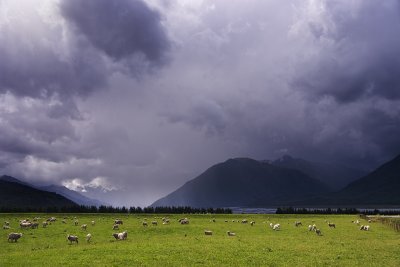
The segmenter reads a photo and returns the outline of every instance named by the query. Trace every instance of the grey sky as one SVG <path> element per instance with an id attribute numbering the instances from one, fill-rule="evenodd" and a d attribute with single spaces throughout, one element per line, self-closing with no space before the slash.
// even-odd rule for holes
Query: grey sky
<path id="1" fill-rule="evenodd" d="M 146 1 L 131 0 L 111 1 L 69 1 L 0 0 L 0 172 L 34 182 L 63 184 L 115 205 L 147 205 L 199 174 L 211 165 L 231 157 L 250 157 L 258 159 L 273 159 L 286 154 L 309 159 L 340 162 L 363 168 L 372 168 L 400 153 L 400 9 L 398 1 L 349 0 L 319 1 L 208 1 L 204 0 Z"/>

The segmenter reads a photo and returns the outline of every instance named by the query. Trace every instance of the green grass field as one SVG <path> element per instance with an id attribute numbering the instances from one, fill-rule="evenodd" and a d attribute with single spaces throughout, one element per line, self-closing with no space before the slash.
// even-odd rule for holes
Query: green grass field
<path id="1" fill-rule="evenodd" d="M 8 230 L 1 229 L 0 248 L 0 266 L 153 266 L 191 266 L 196 265 L 219 266 L 400 266 L 400 233 L 394 231 L 388 227 L 379 223 L 370 222 L 371 231 L 360 231 L 358 226 L 350 221 L 357 220 L 358 216 L 342 215 L 183 215 L 169 215 L 171 223 L 163 226 L 160 219 L 166 215 L 77 214 L 73 215 L 25 214 L 0 214 L 0 222 L 9 221 L 12 228 Z M 19 229 L 19 219 L 41 217 L 39 229 Z M 16 243 L 7 242 L 9 232 L 23 232 L 23 237 Z M 111 233 L 128 230 L 128 240 L 116 241 Z M 46 228 L 42 228 L 41 221 L 53 215 L 58 220 Z M 318 236 L 306 228 L 314 222 L 321 230 L 323 235 Z M 112 226 L 115 218 L 120 218 L 124 222 L 119 231 L 113 231 Z M 79 244 L 68 244 L 67 234 L 79 235 Z M 231 221 L 244 219 L 256 221 L 255 226 Z M 273 231 L 269 226 L 269 222 L 281 224 L 281 231 Z M 189 225 L 180 225 L 177 220 L 186 216 L 191 220 Z M 87 232 L 78 226 L 74 226 L 74 215 L 79 221 L 79 225 L 88 224 Z M 85 237 L 87 233 L 92 233 L 92 242 L 86 243 Z M 336 224 L 336 229 L 330 229 L 325 221 L 330 221 Z M 204 236 L 205 229 L 214 231 L 212 236 Z M 294 227 L 295 220 L 300 220 L 304 226 Z M 227 230 L 237 233 L 235 237 L 228 237 Z M 145 217 L 149 223 L 148 227 L 141 226 Z M 62 217 L 68 217 L 66 225 L 61 222 Z M 158 220 L 158 226 L 150 225 L 153 220 Z M 89 223 L 93 220 L 97 223 L 94 227 Z M 369 224 L 365 221 L 361 220 L 361 224 Z M 217 222 L 210 222 L 214 217 Z"/>

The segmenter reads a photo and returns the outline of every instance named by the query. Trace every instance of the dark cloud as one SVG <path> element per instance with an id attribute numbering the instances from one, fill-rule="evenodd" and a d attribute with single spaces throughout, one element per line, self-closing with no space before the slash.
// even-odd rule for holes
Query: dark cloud
<path id="1" fill-rule="evenodd" d="M 398 1 L 386 1 L 384 5 L 373 1 L 365 1 L 353 7 L 345 5 L 339 1 L 332 1 L 325 4 L 325 10 L 323 14 L 306 24 L 316 43 L 315 52 L 317 56 L 302 62 L 302 66 L 292 84 L 313 98 L 327 95 L 334 97 L 337 101 L 345 103 L 356 101 L 361 98 L 373 97 L 377 96 L 388 99 L 400 99 L 400 93 L 400 11 Z"/>
<path id="2" fill-rule="evenodd" d="M 135 56 L 143 56 L 152 65 L 157 65 L 165 63 L 166 57 L 166 53 L 170 46 L 169 40 L 161 23 L 161 17 L 158 12 L 148 7 L 146 3 L 141 0 L 120 0 L 116 1 L 102 0 L 89 0 L 85 1 L 73 0 L 66 0 L 61 3 L 61 12 L 64 17 L 76 27 L 77 31 L 83 34 L 90 42 L 93 46 L 102 51 L 111 58 L 116 61 L 124 61 Z"/>

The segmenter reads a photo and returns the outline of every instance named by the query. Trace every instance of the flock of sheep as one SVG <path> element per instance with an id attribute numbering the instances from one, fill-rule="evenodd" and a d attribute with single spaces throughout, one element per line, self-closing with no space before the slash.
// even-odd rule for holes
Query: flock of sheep
<path id="1" fill-rule="evenodd" d="M 39 222 L 40 218 L 36 217 L 31 221 L 30 219 L 19 220 L 19 225 L 21 229 L 37 229 L 39 225 L 38 220 Z M 21 233 L 10 233 L 8 236 L 8 242 L 16 242 L 24 235 Z M 112 236 L 117 240 L 126 240 L 128 235 L 128 231 L 124 231 L 119 233 L 113 233 Z M 321 231 L 313 221 L 312 224 L 308 225 L 308 230 L 315 232 L 319 236 L 323 235 Z M 75 235 L 67 234 L 67 240 L 70 244 L 74 243 L 78 244 L 79 237 Z M 54 217 L 51 217 L 46 220 L 42 222 L 42 227 L 45 228 L 58 220 Z M 123 225 L 123 221 L 120 219 L 115 219 L 112 228 L 114 230 L 118 230 Z M 370 231 L 370 225 L 359 225 L 361 224 L 359 220 L 351 222 L 360 226 L 359 230 Z M 270 222 L 269 225 L 272 230 L 277 231 L 281 229 L 281 223 L 274 223 Z M 189 218 L 182 218 L 177 220 L 181 225 L 189 224 Z M 170 224 L 170 219 L 166 217 L 162 217 L 162 224 L 166 225 Z M 236 222 L 244 224 L 248 224 L 248 219 L 243 219 L 241 220 L 232 220 L 232 222 Z M 324 220 L 330 228 L 336 228 L 336 225 L 334 223 Z M 3 226 L 4 230 L 10 229 L 10 223 L 6 221 Z M 204 234 L 209 236 L 214 234 L 211 230 L 204 230 Z M 231 237 L 236 236 L 236 233 L 230 231 L 226 231 L 227 235 Z M 92 236 L 89 232 L 86 236 L 86 241 L 90 243 Z M 149 226 L 146 218 L 145 217 L 141 224 L 145 227 Z M 303 226 L 301 221 L 295 221 L 294 226 L 297 227 Z M 76 226 L 80 225 L 78 219 L 74 216 L 74 225 Z M 82 230 L 86 231 L 88 226 L 87 224 L 82 224 L 81 227 Z M 158 224 L 157 220 L 151 221 L 151 225 L 155 226 L 159 225 Z M 65 217 L 62 221 L 63 224 L 67 224 L 67 218 Z M 252 226 L 254 226 L 256 222 L 252 220 L 249 224 Z M 91 221 L 91 227 L 96 225 L 95 221 Z M 209 222 L 215 223 L 217 219 L 213 219 Z M 225 220 L 226 224 L 229 220 Z M 369 219 L 368 222 L 372 222 Z M 263 223 L 269 223 L 264 221 Z"/>

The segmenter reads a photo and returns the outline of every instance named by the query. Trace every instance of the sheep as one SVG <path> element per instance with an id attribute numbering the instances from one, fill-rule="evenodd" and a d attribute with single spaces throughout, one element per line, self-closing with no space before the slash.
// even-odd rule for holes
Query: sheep
<path id="1" fill-rule="evenodd" d="M 9 226 L 11 224 L 7 221 L 5 221 L 4 224 L 5 226 Z"/>
<path id="2" fill-rule="evenodd" d="M 145 228 L 146 227 L 148 226 L 148 223 L 145 221 L 143 221 L 142 224 Z"/>
<path id="3" fill-rule="evenodd" d="M 334 223 L 332 223 L 328 222 L 328 226 L 331 228 L 336 228 Z"/>
<path id="4" fill-rule="evenodd" d="M 321 229 L 315 229 L 316 234 L 319 236 L 323 235 L 322 234 L 320 230 Z"/>
<path id="5" fill-rule="evenodd" d="M 370 226 L 368 225 L 361 225 L 360 230 L 370 231 L 369 230 Z"/>
<path id="6" fill-rule="evenodd" d="M 301 225 L 302 225 L 301 221 L 296 221 L 295 224 L 296 227 L 300 226 Z"/>
<path id="7" fill-rule="evenodd" d="M 52 218 L 48 218 L 47 221 L 50 222 L 55 222 L 57 219 L 54 217 L 50 217 Z"/>
<path id="8" fill-rule="evenodd" d="M 72 245 L 72 242 L 76 242 L 77 245 L 78 243 L 78 236 L 70 235 L 70 233 L 67 237 L 67 239 Z"/>
<path id="9" fill-rule="evenodd" d="M 179 220 L 179 221 L 181 225 L 188 224 L 189 224 L 189 220 L 186 218 L 182 219 Z"/>
<path id="10" fill-rule="evenodd" d="M 17 240 L 23 236 L 22 233 L 10 233 L 8 236 L 8 242 L 12 241 L 17 242 Z"/>
<path id="11" fill-rule="evenodd" d="M 156 221 L 152 221 L 152 225 L 155 226 L 157 226 L 158 222 Z"/>
<path id="12" fill-rule="evenodd" d="M 227 231 L 227 235 L 230 236 L 235 236 L 237 235 L 233 232 Z"/>
<path id="13" fill-rule="evenodd" d="M 315 231 L 317 226 L 314 224 L 313 225 L 309 225 L 308 228 L 309 231 Z"/>
<path id="14" fill-rule="evenodd" d="M 113 230 L 119 230 L 119 225 L 118 224 L 114 224 L 113 226 Z"/>
<path id="15" fill-rule="evenodd" d="M 211 230 L 204 230 L 205 235 L 212 235 L 213 234 Z"/>
<path id="16" fill-rule="evenodd" d="M 21 230 L 23 227 L 24 229 L 29 228 L 32 226 L 32 223 L 28 222 L 21 222 L 20 225 Z"/>
<path id="17" fill-rule="evenodd" d="M 268 224 L 270 225 L 270 228 L 273 228 L 274 224 L 273 226 L 273 223 Z"/>
<path id="18" fill-rule="evenodd" d="M 121 233 L 114 233 L 113 236 L 116 240 L 126 240 L 127 238 L 127 231 L 125 231 Z"/>
<path id="19" fill-rule="evenodd" d="M 75 220 L 74 223 L 75 226 L 78 226 L 79 225 L 79 221 L 77 220 Z"/>
<path id="20" fill-rule="evenodd" d="M 66 220 L 64 218 L 62 221 L 63 224 L 66 224 Z"/>
<path id="21" fill-rule="evenodd" d="M 123 223 L 123 221 L 119 219 L 115 219 L 114 223 L 117 224 L 118 224 L 122 225 Z"/>
<path id="22" fill-rule="evenodd" d="M 252 226 L 256 225 L 255 224 L 255 221 L 251 221 L 250 224 Z"/>
<path id="23" fill-rule="evenodd" d="M 91 239 L 92 236 L 89 232 L 86 236 L 86 241 L 89 243 Z"/>
<path id="24" fill-rule="evenodd" d="M 81 229 L 86 231 L 87 229 L 87 224 L 83 224 L 82 226 L 81 224 Z"/>
<path id="25" fill-rule="evenodd" d="M 225 223 L 229 222 L 227 221 L 229 220 L 225 220 Z"/>
<path id="26" fill-rule="evenodd" d="M 240 222 L 244 224 L 248 223 L 247 219 L 244 219 Z"/>
<path id="27" fill-rule="evenodd" d="M 10 226 L 7 225 L 3 225 L 3 229 L 6 230 L 10 229 Z"/>
<path id="28" fill-rule="evenodd" d="M 43 221 L 45 222 L 42 222 L 42 227 L 45 228 L 48 226 L 48 222 L 47 221 Z"/>
<path id="29" fill-rule="evenodd" d="M 214 222 L 215 224 L 216 220 L 215 217 L 214 219 L 213 217 L 212 222 Z"/>
<path id="30" fill-rule="evenodd" d="M 35 223 L 37 222 L 31 224 L 31 229 L 37 229 L 39 227 L 39 223 Z"/>
<path id="31" fill-rule="evenodd" d="M 91 225 L 94 226 L 95 225 L 95 221 L 93 221 L 95 220 L 91 221 Z"/>
<path id="32" fill-rule="evenodd" d="M 276 224 L 273 226 L 273 230 L 277 230 L 275 231 L 280 230 L 280 224 Z"/>

